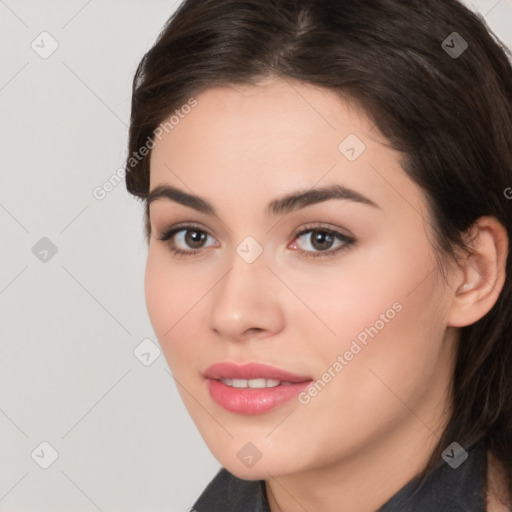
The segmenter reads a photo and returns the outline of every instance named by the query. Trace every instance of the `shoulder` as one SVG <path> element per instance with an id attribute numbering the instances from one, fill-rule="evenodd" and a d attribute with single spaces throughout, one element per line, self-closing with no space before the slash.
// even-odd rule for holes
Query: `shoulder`
<path id="1" fill-rule="evenodd" d="M 245 512 L 269 512 L 262 482 L 258 480 L 257 481 L 243 480 L 233 475 L 224 468 L 221 468 L 202 493 L 194 505 L 192 510 L 195 512 L 239 512 L 242 510 Z"/>
<path id="2" fill-rule="evenodd" d="M 487 512 L 512 512 L 512 501 L 508 495 L 507 486 L 507 479 L 505 470 L 498 460 L 489 451 L 487 455 L 488 467 L 487 490 Z"/>

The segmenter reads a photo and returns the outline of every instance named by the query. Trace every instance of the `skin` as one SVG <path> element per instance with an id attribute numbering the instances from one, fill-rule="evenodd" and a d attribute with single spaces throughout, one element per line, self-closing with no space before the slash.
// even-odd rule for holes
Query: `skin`
<path id="1" fill-rule="evenodd" d="M 200 196 L 215 206 L 217 217 L 165 199 L 153 202 L 150 207 L 151 232 L 145 279 L 146 302 L 150 319 L 185 405 L 211 452 L 232 474 L 248 480 L 264 479 L 272 512 L 307 510 L 370 512 L 376 510 L 422 469 L 448 420 L 450 408 L 449 392 L 460 326 L 472 324 L 492 307 L 503 285 L 507 240 L 503 227 L 491 218 L 483 218 L 477 226 L 479 255 L 466 259 L 461 267 L 449 266 L 446 282 L 441 279 L 432 240 L 425 197 L 400 166 L 399 154 L 385 146 L 386 141 L 356 104 L 312 85 L 272 78 L 251 86 L 234 86 L 209 89 L 197 96 L 198 106 L 158 142 L 151 155 L 150 190 L 163 183 Z M 294 399 L 260 416 L 227 412 L 210 398 L 202 372 L 211 364 L 222 361 L 265 363 L 318 380 L 363 330 L 372 325 L 398 301 L 403 309 L 305 406 Z M 268 202 L 287 193 L 337 183 L 353 189 L 374 201 L 379 208 L 346 200 L 332 199 L 275 218 L 264 214 Z M 332 229 L 357 239 L 334 256 L 306 257 L 298 249 L 319 254 L 311 235 L 293 236 L 309 227 Z M 209 235 L 202 248 L 185 244 L 182 231 L 173 241 L 182 250 L 196 251 L 195 255 L 180 259 L 169 250 L 173 243 L 158 240 L 165 230 L 182 222 L 192 222 Z M 349 161 L 337 148 L 348 134 L 355 134 L 367 147 L 355 161 Z M 254 238 L 264 251 L 253 263 L 247 263 L 235 250 L 248 235 Z M 249 469 L 236 455 L 247 442 L 254 443 L 263 457 Z M 327 250 L 343 245 L 335 240 Z"/>

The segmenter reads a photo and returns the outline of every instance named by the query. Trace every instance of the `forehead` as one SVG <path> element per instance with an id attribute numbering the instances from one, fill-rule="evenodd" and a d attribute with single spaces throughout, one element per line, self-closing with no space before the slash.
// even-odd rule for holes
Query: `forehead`
<path id="1" fill-rule="evenodd" d="M 234 84 L 206 89 L 195 98 L 197 105 L 179 118 L 173 116 L 175 124 L 167 129 L 163 137 L 172 134 L 177 145 L 180 136 L 189 137 L 188 129 L 193 124 L 193 132 L 205 142 L 212 138 L 217 139 L 225 136 L 225 142 L 229 144 L 228 135 L 240 139 L 247 137 L 273 140 L 273 136 L 277 134 L 289 139 L 307 136 L 328 137 L 327 142 L 335 143 L 343 132 L 351 129 L 369 135 L 377 140 L 384 141 L 364 111 L 354 99 L 337 94 L 333 91 L 290 79 L 268 78 L 255 85 Z M 161 126 L 165 125 L 165 119 Z"/>
<path id="2" fill-rule="evenodd" d="M 335 182 L 364 191 L 374 191 L 379 195 L 393 195 L 393 188 L 409 187 L 408 193 L 414 194 L 414 187 L 401 168 L 398 154 L 385 145 L 386 141 L 357 102 L 326 89 L 287 79 L 271 78 L 254 85 L 232 85 L 207 89 L 196 97 L 196 106 L 179 116 L 179 122 L 162 134 L 151 153 L 150 190 L 160 183 L 169 183 L 216 201 L 218 197 L 233 199 L 234 192 L 248 199 L 264 194 L 275 196 L 296 189 Z M 356 158 L 351 158 L 347 150 L 355 149 Z"/>

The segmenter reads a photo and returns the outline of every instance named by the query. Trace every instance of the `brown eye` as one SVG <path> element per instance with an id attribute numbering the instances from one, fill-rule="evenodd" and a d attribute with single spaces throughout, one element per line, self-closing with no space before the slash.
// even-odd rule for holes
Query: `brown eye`
<path id="1" fill-rule="evenodd" d="M 317 231 L 311 231 L 312 237 L 310 237 L 311 243 L 314 248 L 320 251 L 327 250 L 331 247 L 335 239 L 333 235 L 325 231 L 315 230 Z"/>
<path id="2" fill-rule="evenodd" d="M 196 226 L 183 226 L 168 229 L 158 239 L 164 242 L 169 242 L 170 250 L 174 255 L 182 257 L 195 255 L 199 255 L 205 247 L 209 246 L 204 244 L 206 243 L 209 236 L 214 243 L 210 243 L 210 246 L 217 246 L 219 245 L 212 236 L 203 230 Z"/>
<path id="3" fill-rule="evenodd" d="M 206 239 L 208 235 L 202 231 L 196 230 L 192 230 L 188 229 L 184 231 L 187 233 L 184 237 L 184 241 L 187 246 L 193 249 L 199 249 L 202 245 Z"/>
<path id="4" fill-rule="evenodd" d="M 355 243 L 355 239 L 333 230 L 317 227 L 305 230 L 297 234 L 293 245 L 302 256 L 311 257 L 332 256 L 337 253 L 348 248 Z M 302 239 L 303 240 L 300 244 L 296 243 Z M 340 242 L 336 245 L 334 244 Z M 301 246 L 306 248 L 301 248 Z"/>

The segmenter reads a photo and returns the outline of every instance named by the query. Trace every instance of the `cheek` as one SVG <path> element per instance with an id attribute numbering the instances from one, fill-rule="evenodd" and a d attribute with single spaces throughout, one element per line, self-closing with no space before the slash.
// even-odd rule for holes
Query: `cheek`
<path id="1" fill-rule="evenodd" d="M 160 342 L 163 342 L 163 333 L 172 326 L 172 319 L 168 314 L 174 310 L 170 301 L 176 301 L 176 294 L 171 292 L 172 286 L 170 285 L 172 276 L 163 264 L 162 259 L 150 248 L 147 259 L 145 273 L 144 283 L 146 304 L 151 323 Z"/>
<path id="2" fill-rule="evenodd" d="M 194 285 L 195 280 L 188 280 L 188 286 L 183 285 L 184 274 L 177 271 L 176 266 L 170 265 L 168 259 L 159 251 L 150 249 L 146 264 L 144 285 L 147 310 L 155 333 L 164 349 L 170 340 L 181 318 L 186 314 L 187 306 L 192 300 L 195 294 Z"/>
<path id="3" fill-rule="evenodd" d="M 437 274 L 435 257 L 428 243 L 418 240 L 414 250 L 404 252 L 402 244 L 391 245 L 369 254 L 367 260 L 358 262 L 354 259 L 329 279 L 322 278 L 308 297 L 313 310 L 336 334 L 324 337 L 325 342 L 310 345 L 310 359 L 317 369 L 317 378 L 330 382 L 325 385 L 319 384 L 319 398 L 311 401 L 311 408 L 321 419 L 319 423 L 338 415 L 340 421 L 353 421 L 354 433 L 363 418 L 390 418 L 405 411 L 401 400 L 410 405 L 415 404 L 438 373 L 443 373 L 449 362 L 446 352 L 448 345 L 442 343 L 446 324 L 447 296 L 443 288 L 436 283 L 434 278 Z M 358 411 L 358 414 L 347 420 L 345 411 Z M 329 409 L 325 406 L 343 403 L 344 407 Z"/>
<path id="4" fill-rule="evenodd" d="M 405 317 L 404 310 L 411 313 L 413 317 L 419 313 L 416 321 L 421 322 L 421 316 L 429 316 L 429 307 L 438 304 L 437 292 L 432 285 L 435 265 L 435 257 L 427 241 L 418 234 L 408 247 L 402 242 L 403 236 L 390 237 L 386 240 L 369 244 L 362 250 L 354 252 L 341 259 L 339 265 L 306 270 L 302 269 L 292 273 L 285 269 L 281 269 L 288 282 L 293 283 L 294 291 L 317 317 L 310 315 L 297 315 L 297 320 L 322 327 L 320 320 L 323 322 L 326 339 L 332 339 L 337 349 L 366 329 L 376 325 L 379 331 L 389 330 L 389 326 L 394 323 L 397 316 Z M 396 309 L 403 309 L 399 314 Z"/>
<path id="5" fill-rule="evenodd" d="M 223 275 L 223 270 L 209 266 L 200 262 L 180 262 L 172 261 L 165 248 L 153 247 L 148 251 L 144 281 L 146 304 L 150 320 L 172 374 L 181 382 L 188 382 L 194 379 L 189 369 L 197 367 L 198 357 L 208 352 L 207 328 L 208 322 L 208 294 Z"/>
<path id="6" fill-rule="evenodd" d="M 436 363 L 439 358 L 448 309 L 447 296 L 442 287 L 437 285 L 434 279 L 437 274 L 435 256 L 426 240 L 419 237 L 407 248 L 400 240 L 366 251 L 364 258 L 355 255 L 343 261 L 339 268 L 316 273 L 313 282 L 310 274 L 307 279 L 297 274 L 295 290 L 316 316 L 295 314 L 301 331 L 309 332 L 310 339 L 322 338 L 322 343 L 312 343 L 303 349 L 308 351 L 319 375 L 333 367 L 339 355 L 344 356 L 343 370 L 338 364 L 336 375 L 342 375 L 359 389 L 369 386 L 369 379 L 377 386 L 382 386 L 370 372 L 369 368 L 381 369 L 388 382 L 401 386 L 415 375 L 419 380 L 435 372 Z"/>

